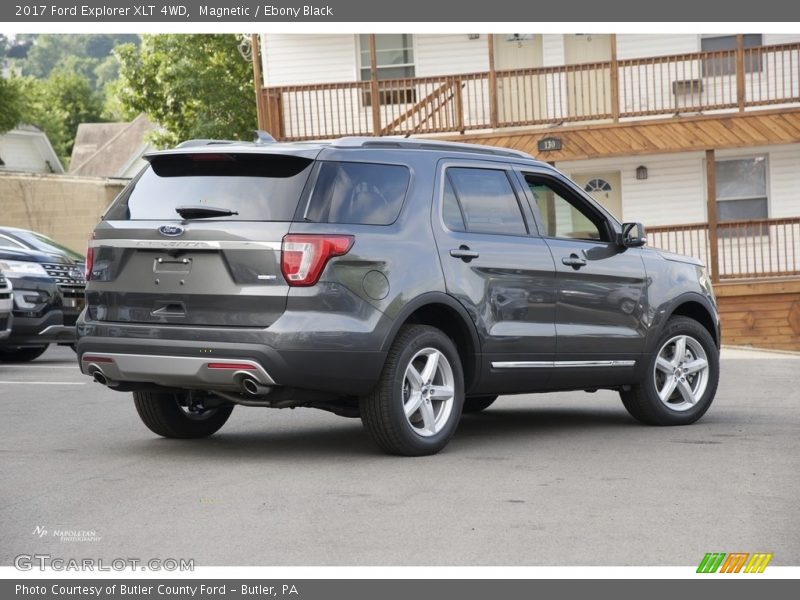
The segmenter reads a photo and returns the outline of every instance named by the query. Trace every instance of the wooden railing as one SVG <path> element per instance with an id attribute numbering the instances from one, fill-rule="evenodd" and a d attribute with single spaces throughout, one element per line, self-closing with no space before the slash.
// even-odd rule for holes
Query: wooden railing
<path id="1" fill-rule="evenodd" d="M 555 124 L 574 121 L 613 121 L 663 115 L 716 111 L 745 111 L 748 107 L 800 103 L 800 43 L 794 43 L 720 51 L 704 52 L 573 65 L 400 79 L 271 87 L 262 89 L 261 106 L 265 122 L 260 124 L 278 138 L 286 140 L 326 139 L 347 135 L 407 135 Z"/>
<path id="2" fill-rule="evenodd" d="M 721 280 L 800 275 L 800 217 L 726 222 L 720 222 L 717 227 L 716 236 L 711 235 L 707 223 L 656 227 L 647 227 L 648 245 L 678 253 L 696 257 L 707 265 L 715 280 Z M 717 245 L 717 264 L 712 263 L 711 241 L 715 236 Z"/>

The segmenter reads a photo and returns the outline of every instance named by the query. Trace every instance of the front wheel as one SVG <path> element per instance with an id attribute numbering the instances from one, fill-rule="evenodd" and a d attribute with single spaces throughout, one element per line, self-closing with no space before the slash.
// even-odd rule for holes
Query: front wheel
<path id="1" fill-rule="evenodd" d="M 373 391 L 360 399 L 359 405 L 362 422 L 370 436 L 381 448 L 389 453 L 408 456 L 418 456 L 435 454 L 444 448 L 456 430 L 463 405 L 463 374 L 460 358 L 452 341 L 441 331 L 433 327 L 422 325 L 409 325 L 401 329 L 388 354 L 380 380 Z"/>
<path id="2" fill-rule="evenodd" d="M 631 415 L 642 423 L 653 425 L 684 425 L 694 423 L 708 410 L 715 396 L 719 377 L 719 351 L 711 336 L 705 328 L 695 320 L 684 317 L 673 317 L 667 324 L 656 346 L 657 350 L 649 359 L 644 379 L 629 390 L 621 392 L 623 404 Z"/>
<path id="3" fill-rule="evenodd" d="M 133 392 L 133 397 L 136 409 L 141 419 L 150 430 L 158 435 L 168 438 L 201 438 L 210 436 L 220 429 L 228 419 L 233 409 L 233 406 L 222 406 L 211 408 L 206 408 L 201 405 L 191 403 L 189 394 L 179 393 Z"/>

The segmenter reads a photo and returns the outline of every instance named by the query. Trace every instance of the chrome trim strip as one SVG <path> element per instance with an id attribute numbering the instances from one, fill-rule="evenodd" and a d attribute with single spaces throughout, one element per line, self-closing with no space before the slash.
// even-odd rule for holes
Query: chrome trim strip
<path id="1" fill-rule="evenodd" d="M 282 246 L 280 241 L 195 240 L 172 240 L 168 239 L 160 240 L 116 239 L 98 239 L 89 241 L 89 246 L 93 248 L 104 247 L 120 248 L 163 249 L 210 250 L 246 250 L 255 249 L 280 251 Z"/>
<path id="2" fill-rule="evenodd" d="M 492 367 L 495 368 L 505 369 L 510 368 L 552 368 L 554 363 L 551 361 L 500 361 L 498 362 L 492 362 Z"/>
<path id="3" fill-rule="evenodd" d="M 213 356 L 191 357 L 131 354 L 86 351 L 80 358 L 81 371 L 85 374 L 90 375 L 99 370 L 110 380 L 124 382 L 149 382 L 169 386 L 179 386 L 203 389 L 239 389 L 238 378 L 244 374 L 252 376 L 263 385 L 275 385 L 275 381 L 258 362 L 247 359 Z M 217 369 L 207 369 L 208 363 L 229 362 L 251 365 L 253 370 Z M 84 356 L 110 358 L 113 363 L 105 363 L 84 360 Z"/>
<path id="4" fill-rule="evenodd" d="M 515 368 L 573 368 L 596 367 L 630 367 L 635 365 L 636 360 L 609 360 L 605 361 L 595 360 L 593 361 L 500 361 L 492 362 L 492 367 L 500 369 Z"/>

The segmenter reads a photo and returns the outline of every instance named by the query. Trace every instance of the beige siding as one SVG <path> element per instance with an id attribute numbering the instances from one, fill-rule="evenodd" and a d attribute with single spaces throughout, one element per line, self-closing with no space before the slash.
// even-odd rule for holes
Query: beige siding
<path id="1" fill-rule="evenodd" d="M 488 58 L 487 35 L 482 33 L 478 39 L 470 40 L 467 34 L 414 34 L 414 41 L 416 73 L 418 77 L 424 77 L 484 71 L 489 69 Z"/>
<path id="2" fill-rule="evenodd" d="M 559 162 L 556 167 L 568 174 L 621 171 L 622 215 L 624 220 L 642 222 L 648 226 L 653 226 L 700 222 L 705 222 L 705 191 L 703 153 L 685 153 L 672 155 L 660 155 L 581 161 Z M 635 170 L 640 165 L 648 166 L 648 180 L 637 180 Z"/>
<path id="3" fill-rule="evenodd" d="M 50 169 L 36 146 L 36 142 L 32 136 L 11 132 L 5 135 L 0 136 L 0 156 L 6 165 L 0 167 L 0 171 L 22 171 L 40 173 L 49 173 Z"/>
<path id="4" fill-rule="evenodd" d="M 694 52 L 699 51 L 700 47 L 700 36 L 696 34 L 617 34 L 617 54 L 619 60 L 655 56 L 661 56 Z"/>
<path id="5" fill-rule="evenodd" d="M 267 86 L 272 86 L 351 81 L 357 79 L 357 49 L 356 36 L 351 34 L 263 34 L 262 39 L 262 57 L 264 77 Z"/>

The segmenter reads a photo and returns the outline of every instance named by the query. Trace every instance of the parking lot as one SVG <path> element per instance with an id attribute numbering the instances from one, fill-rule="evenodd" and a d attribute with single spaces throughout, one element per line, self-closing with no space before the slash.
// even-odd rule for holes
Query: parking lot
<path id="1" fill-rule="evenodd" d="M 708 414 L 696 425 L 677 429 L 639 426 L 626 414 L 616 394 L 610 392 L 537 395 L 503 398 L 484 413 L 465 417 L 454 439 L 441 455 L 416 459 L 382 456 L 362 431 L 361 422 L 307 409 L 277 410 L 238 407 L 226 426 L 212 439 L 191 441 L 165 440 L 152 435 L 139 420 L 129 395 L 109 391 L 80 374 L 69 348 L 52 348 L 39 359 L 26 365 L 0 365 L 0 454 L 0 564 L 10 565 L 17 554 L 47 553 L 64 558 L 194 558 L 196 565 L 696 565 L 707 551 L 774 552 L 773 565 L 800 564 L 800 519 L 796 510 L 800 489 L 800 356 L 724 351 L 719 395 Z M 71 541 L 63 532 L 85 534 Z"/>

